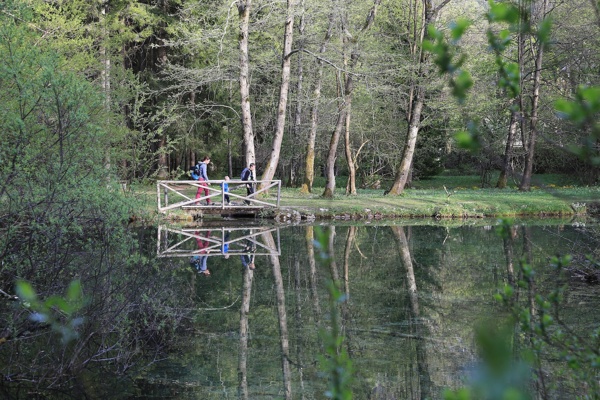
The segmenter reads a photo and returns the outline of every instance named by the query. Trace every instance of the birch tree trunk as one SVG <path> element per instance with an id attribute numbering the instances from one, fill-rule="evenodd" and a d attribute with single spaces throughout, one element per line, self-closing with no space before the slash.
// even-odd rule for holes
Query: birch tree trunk
<path id="1" fill-rule="evenodd" d="M 285 304 L 285 294 L 280 262 L 278 255 L 270 255 L 269 258 L 271 263 L 275 285 L 279 326 L 282 361 L 282 368 L 284 387 L 283 385 L 284 397 L 287 400 L 292 398 L 291 371 L 290 365 L 289 338 L 287 324 L 287 316 Z M 264 243 L 270 248 L 276 248 L 271 232 L 261 233 Z"/>
<path id="2" fill-rule="evenodd" d="M 282 58 L 282 79 L 281 83 L 277 118 L 275 135 L 274 137 L 270 156 L 265 167 L 261 180 L 264 181 L 269 181 L 273 179 L 275 172 L 277 168 L 280 156 L 281 145 L 285 128 L 285 122 L 289 88 L 291 65 L 291 52 L 293 37 L 294 16 L 296 0 L 287 0 L 287 15 L 285 23 L 284 38 L 284 46 Z M 267 184 L 261 182 L 260 189 L 264 188 Z"/>
<path id="3" fill-rule="evenodd" d="M 237 4 L 240 22 L 239 23 L 240 34 L 239 35 L 239 46 L 240 54 L 239 58 L 240 70 L 240 74 L 239 79 L 240 83 L 241 105 L 241 121 L 243 133 L 244 152 L 246 164 L 255 163 L 255 157 L 254 134 L 252 124 L 252 119 L 250 103 L 249 63 L 249 49 L 248 45 L 249 37 L 249 19 L 251 4 L 251 0 L 239 0 Z"/>
<path id="4" fill-rule="evenodd" d="M 520 113 L 516 109 L 511 110 L 511 114 L 504 155 L 503 158 L 503 162 L 498 180 L 496 186 L 496 188 L 502 189 L 506 188 L 507 184 L 508 175 L 511 173 L 510 169 L 510 165 L 512 158 L 513 141 L 516 136 L 517 130 L 519 123 Z M 513 102 L 513 107 L 517 107 L 518 100 Z"/>

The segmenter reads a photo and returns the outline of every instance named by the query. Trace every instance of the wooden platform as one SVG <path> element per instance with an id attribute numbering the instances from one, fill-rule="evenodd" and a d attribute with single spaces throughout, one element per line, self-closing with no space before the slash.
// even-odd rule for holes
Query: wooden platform
<path id="1" fill-rule="evenodd" d="M 202 182 L 194 181 L 157 181 L 157 199 L 159 212 L 166 213 L 171 210 L 182 209 L 187 212 L 193 213 L 200 218 L 204 215 L 216 214 L 225 215 L 256 215 L 260 210 L 278 208 L 281 194 L 281 180 L 253 181 L 253 185 L 257 186 L 256 191 L 248 196 L 246 192 L 248 182 L 239 180 L 228 180 L 230 191 L 224 193 L 222 185 L 225 181 L 219 180 Z M 274 198 L 268 195 L 269 188 L 277 188 L 277 196 Z M 231 204 L 225 204 L 225 196 L 230 196 Z M 210 205 L 205 204 L 210 200 Z M 250 204 L 246 205 L 247 200 Z"/>
<path id="2" fill-rule="evenodd" d="M 193 205 L 183 206 L 180 208 L 188 212 L 199 212 L 203 214 L 215 215 L 219 214 L 224 215 L 255 215 L 266 207 L 262 206 L 242 205 L 230 204 L 232 205 L 211 204 L 210 206 L 205 204 L 203 205 Z"/>

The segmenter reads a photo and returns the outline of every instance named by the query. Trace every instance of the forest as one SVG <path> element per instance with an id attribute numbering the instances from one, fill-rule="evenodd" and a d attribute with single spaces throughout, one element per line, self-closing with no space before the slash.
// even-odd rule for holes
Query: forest
<path id="1" fill-rule="evenodd" d="M 59 144 L 59 156 L 64 156 L 65 140 L 81 141 L 79 149 L 124 181 L 187 178 L 188 168 L 204 155 L 212 157 L 211 177 L 237 176 L 243 167 L 254 161 L 261 179 L 280 179 L 287 185 L 312 193 L 315 176 L 326 177 L 325 197 L 333 196 L 337 176 L 343 176 L 347 194 L 356 193 L 357 188 L 380 188 L 391 195 L 399 194 L 415 180 L 442 174 L 482 174 L 482 185 L 504 187 L 512 178 L 522 190 L 529 190 L 533 173 L 565 173 L 587 184 L 597 183 L 597 159 L 600 14 L 596 0 L 508 0 L 504 1 L 456 0 L 331 1 L 291 0 L 284 2 L 240 1 L 136 0 L 7 0 L 0 5 L 3 120 L 0 125 L 8 150 L 3 150 L 2 159 L 39 157 L 24 145 L 38 128 Z M 497 182 L 489 178 L 491 171 L 501 171 Z M 83 118 L 95 128 L 81 130 Z M 48 80 L 58 80 L 49 94 Z M 85 86 L 86 96 L 73 88 Z M 31 103 L 36 96 L 48 101 Z M 32 118 L 40 112 L 46 118 Z"/>
<path id="2" fill-rule="evenodd" d="M 209 178 L 238 177 L 243 167 L 255 162 L 261 180 L 279 179 L 300 192 L 332 197 L 344 191 L 350 196 L 362 188 L 381 190 L 381 196 L 399 196 L 416 181 L 443 175 L 480 175 L 482 186 L 530 191 L 534 174 L 564 174 L 577 183 L 597 185 L 600 130 L 600 3 L 596 0 L 341 0 L 233 1 L 203 0 L 0 0 L 0 298 L 0 398 L 27 398 L 47 390 L 56 398 L 83 398 L 71 388 L 80 387 L 84 393 L 97 393 L 99 381 L 111 387 L 107 375 L 132 376 L 170 351 L 178 332 L 191 330 L 196 288 L 189 266 L 155 260 L 156 238 L 150 229 L 132 224 L 131 216 L 141 209 L 139 199 L 122 191 L 123 183 L 149 183 L 163 179 L 189 179 L 189 167 L 205 156 L 210 156 Z M 578 336 L 555 331 L 553 341 L 575 350 L 568 367 L 581 368 L 580 382 L 593 381 L 590 393 L 597 393 L 598 328 L 585 325 L 592 351 L 578 342 Z M 535 279 L 526 262 L 519 273 L 528 296 L 517 297 L 508 284 L 499 300 L 534 303 Z M 512 271 L 512 242 L 518 229 L 500 225 L 503 248 Z M 409 249 L 402 229 L 390 229 L 382 242 Z M 450 243 L 447 230 L 440 228 L 424 236 L 426 245 Z M 536 297 L 540 309 L 562 302 L 563 280 L 546 300 Z M 577 261 L 597 273 L 597 248 L 576 256 Z M 550 321 L 542 313 L 528 321 L 530 332 L 545 332 Z M 549 262 L 560 272 L 571 260 L 557 257 Z M 581 225 L 574 228 L 594 240 L 598 233 Z M 530 243 L 523 228 L 523 249 Z"/>

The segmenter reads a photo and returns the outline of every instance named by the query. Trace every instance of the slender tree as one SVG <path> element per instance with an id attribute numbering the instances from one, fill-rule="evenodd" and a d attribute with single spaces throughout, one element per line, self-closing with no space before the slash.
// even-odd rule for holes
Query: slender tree
<path id="1" fill-rule="evenodd" d="M 312 192 L 314 178 L 315 145 L 318 127 L 318 120 L 319 102 L 321 95 L 323 72 L 323 60 L 319 57 L 317 60 L 316 77 L 313 90 L 313 96 L 311 108 L 311 118 L 305 162 L 304 181 L 302 185 L 301 192 L 306 193 Z M 324 38 L 320 45 L 319 54 L 322 55 L 326 52 L 327 45 L 331 39 L 334 25 L 334 11 L 336 8 L 336 0 L 332 0 L 332 6 L 331 11 L 328 16 L 328 24 Z"/>
<path id="2" fill-rule="evenodd" d="M 239 16 L 239 51 L 240 49 L 239 60 L 240 73 L 239 75 L 241 102 L 241 118 L 243 134 L 244 150 L 246 165 L 255 162 L 255 153 L 254 134 L 252 124 L 252 117 L 250 103 L 249 60 L 249 21 L 251 4 L 251 0 L 238 0 L 237 5 Z"/>
<path id="3" fill-rule="evenodd" d="M 287 105 L 291 71 L 291 55 L 293 36 L 294 20 L 294 16 L 297 0 L 287 0 L 287 14 L 285 22 L 284 35 L 284 42 L 282 58 L 282 75 L 280 89 L 275 135 L 273 141 L 270 156 L 265 167 L 261 180 L 266 181 L 272 180 L 279 162 L 281 146 L 285 127 L 286 111 Z M 261 189 L 268 183 L 261 183 Z"/>
<path id="4" fill-rule="evenodd" d="M 407 114 L 408 126 L 405 144 L 401 161 L 396 173 L 394 181 L 388 193 L 392 195 L 399 195 L 403 193 L 410 174 L 417 138 L 421 125 L 421 116 L 423 108 L 425 104 L 426 84 L 426 79 L 429 74 L 429 58 L 422 48 L 423 41 L 428 37 L 427 31 L 429 26 L 435 23 L 439 11 L 451 0 L 445 0 L 434 8 L 433 0 L 422 0 L 422 6 L 418 8 L 416 0 L 415 1 L 412 8 L 414 15 L 420 15 L 420 20 L 418 25 L 414 25 L 415 32 L 417 32 L 416 40 L 413 47 L 417 56 L 418 70 L 417 81 L 412 89 L 410 93 L 409 108 Z"/>
<path id="5" fill-rule="evenodd" d="M 529 136 L 527 146 L 527 152 L 523 174 L 519 188 L 522 191 L 529 191 L 531 187 L 531 179 L 533 171 L 534 155 L 538 131 L 538 121 L 540 97 L 542 66 L 544 50 L 547 42 L 539 37 L 532 46 L 532 50 L 535 54 L 535 61 L 531 94 L 531 109 L 529 119 Z M 540 26 L 545 19 L 548 11 L 548 0 L 542 0 L 540 5 Z M 536 1 L 531 2 L 532 11 L 531 15 L 534 15 L 533 11 L 538 5 Z"/>
<path id="6" fill-rule="evenodd" d="M 358 61 L 359 57 L 359 50 L 357 44 L 361 36 L 370 29 L 373 24 L 381 0 L 375 0 L 372 7 L 369 10 L 364 24 L 357 34 L 355 39 L 350 33 L 347 24 L 346 19 L 342 17 L 342 27 L 344 48 L 351 47 L 349 60 L 344 63 L 347 67 L 343 87 L 343 99 L 339 107 L 337 121 L 330 140 L 328 153 L 326 163 L 326 169 L 327 179 L 325 189 L 322 196 L 328 198 L 333 197 L 335 190 L 335 164 L 338 144 L 341 133 L 345 126 L 346 118 L 351 103 L 354 84 L 352 70 Z"/>

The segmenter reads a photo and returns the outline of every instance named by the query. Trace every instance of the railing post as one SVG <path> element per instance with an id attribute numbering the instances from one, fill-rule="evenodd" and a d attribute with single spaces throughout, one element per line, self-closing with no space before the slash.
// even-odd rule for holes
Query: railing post
<path id="1" fill-rule="evenodd" d="M 159 212 L 161 209 L 161 205 L 160 196 L 161 196 L 160 191 L 160 183 L 161 182 L 157 181 L 157 198 L 158 208 Z"/>
<path id="2" fill-rule="evenodd" d="M 278 187 L 277 200 L 276 204 L 278 209 L 280 205 L 281 187 L 281 180 L 279 180 L 278 183 Z"/>

